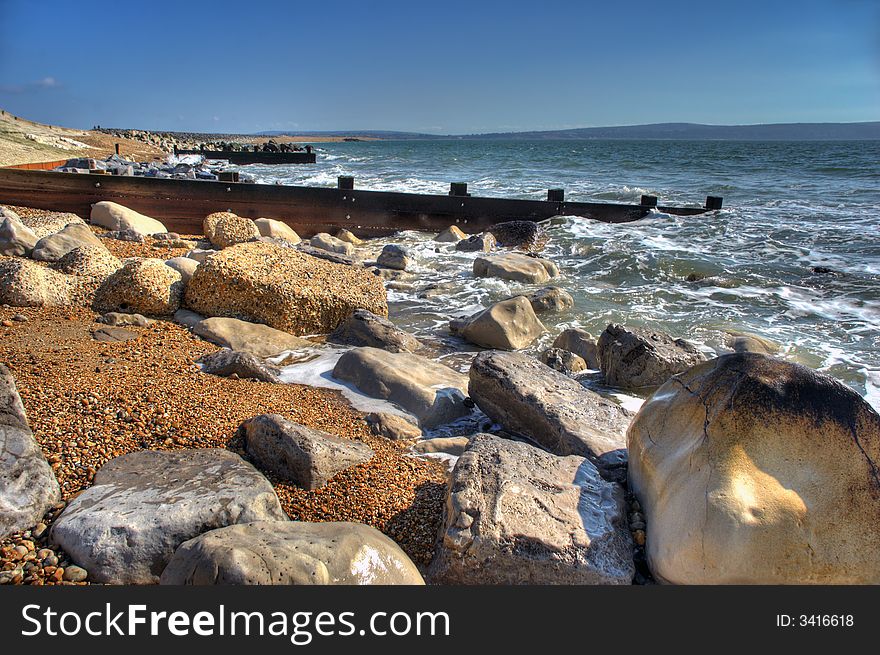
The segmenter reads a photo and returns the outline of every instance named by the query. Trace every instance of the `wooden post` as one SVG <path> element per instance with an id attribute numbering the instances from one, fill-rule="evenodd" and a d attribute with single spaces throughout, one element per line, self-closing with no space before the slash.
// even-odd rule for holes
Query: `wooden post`
<path id="1" fill-rule="evenodd" d="M 548 189 L 547 196 L 547 200 L 551 202 L 564 202 L 564 189 Z"/>
<path id="2" fill-rule="evenodd" d="M 115 151 L 116 155 L 119 155 L 120 153 L 120 145 L 121 144 L 117 143 L 115 145 Z"/>
<path id="3" fill-rule="evenodd" d="M 707 196 L 705 206 L 706 210 L 718 210 L 722 208 L 723 197 Z"/>
<path id="4" fill-rule="evenodd" d="M 354 190 L 354 176 L 338 176 L 337 183 L 338 189 L 343 190 Z"/>
<path id="5" fill-rule="evenodd" d="M 656 207 L 658 203 L 658 199 L 656 196 L 648 195 L 641 195 L 640 205 L 647 206 Z"/>
<path id="6" fill-rule="evenodd" d="M 467 183 L 461 182 L 454 182 L 450 184 L 449 196 L 468 196 L 467 187 Z"/>

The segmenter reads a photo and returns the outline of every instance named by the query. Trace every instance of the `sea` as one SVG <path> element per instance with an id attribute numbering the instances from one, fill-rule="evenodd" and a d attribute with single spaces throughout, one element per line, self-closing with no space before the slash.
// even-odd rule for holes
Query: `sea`
<path id="1" fill-rule="evenodd" d="M 838 378 L 880 409 L 880 142 L 777 142 L 588 140 L 584 141 L 461 140 L 367 141 L 317 144 L 318 164 L 281 166 L 252 165 L 236 167 L 261 182 L 334 187 L 338 175 L 354 175 L 356 188 L 446 194 L 451 182 L 467 182 L 472 196 L 544 199 L 548 188 L 564 188 L 567 200 L 633 203 L 643 194 L 657 195 L 661 205 L 701 206 L 707 195 L 723 196 L 725 208 L 698 216 L 682 217 L 656 212 L 632 224 L 606 224 L 574 216 L 560 217 L 546 227 L 550 239 L 543 254 L 557 263 L 562 275 L 552 283 L 569 291 L 576 301 L 571 313 L 540 316 L 549 331 L 528 350 L 538 354 L 564 327 L 582 327 L 597 337 L 610 322 L 647 326 L 693 341 L 708 353 L 721 353 L 726 331 L 756 333 L 778 344 L 782 356 Z M 418 255 L 414 275 L 388 285 L 390 319 L 433 346 L 436 358 L 464 371 L 476 348 L 448 335 L 449 319 L 473 313 L 495 301 L 535 289 L 528 285 L 472 276 L 473 253 L 457 253 L 451 245 L 433 242 L 433 234 L 405 232 L 367 244 L 365 254 L 372 257 L 387 242 L 407 244 Z M 637 406 L 640 400 L 621 395 L 621 399 Z"/>

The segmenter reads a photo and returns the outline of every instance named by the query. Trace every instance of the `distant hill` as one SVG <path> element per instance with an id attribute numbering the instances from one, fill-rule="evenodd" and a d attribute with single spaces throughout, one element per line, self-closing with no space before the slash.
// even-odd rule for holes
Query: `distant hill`
<path id="1" fill-rule="evenodd" d="M 732 140 L 755 141 L 789 140 L 793 141 L 850 140 L 880 140 L 880 121 L 852 123 L 793 123 L 742 125 L 711 125 L 691 123 L 663 123 L 627 126 L 597 127 L 544 131 L 510 132 L 458 135 L 437 135 L 407 132 L 383 131 L 351 131 L 297 132 L 306 135 L 367 137 L 394 140 L 433 139 L 543 140 L 639 139 L 680 140 Z M 280 136 L 286 132 L 260 132 L 259 136 Z"/>

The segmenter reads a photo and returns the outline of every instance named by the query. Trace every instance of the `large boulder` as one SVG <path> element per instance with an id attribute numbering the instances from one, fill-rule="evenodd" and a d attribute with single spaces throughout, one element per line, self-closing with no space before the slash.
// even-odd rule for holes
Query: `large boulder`
<path id="1" fill-rule="evenodd" d="M 377 259 L 377 263 L 379 266 L 391 269 L 404 271 L 409 269 L 415 260 L 415 256 L 408 248 L 395 244 L 389 244 L 384 246 Z"/>
<path id="2" fill-rule="evenodd" d="M 11 216 L 0 220 L 0 255 L 11 256 L 30 256 L 38 240 L 38 238 L 35 233 L 22 223 Z"/>
<path id="3" fill-rule="evenodd" d="M 471 439 L 453 469 L 447 495 L 442 538 L 428 573 L 430 582 L 446 584 L 589 584 L 630 584 L 634 574 L 631 540 L 627 528 L 623 494 L 619 485 L 603 480 L 589 460 L 575 456 L 559 457 L 525 444 L 480 433 Z"/>
<path id="4" fill-rule="evenodd" d="M 375 347 L 394 352 L 408 351 L 412 352 L 418 350 L 422 345 L 415 337 L 394 325 L 386 318 L 363 309 L 357 309 L 336 328 L 327 338 L 328 342 L 346 345 Z"/>
<path id="5" fill-rule="evenodd" d="M 191 325 L 194 334 L 206 340 L 234 351 L 248 353 L 261 358 L 273 357 L 285 352 L 298 349 L 314 347 L 314 343 L 268 326 L 231 318 L 214 317 L 200 320 Z"/>
<path id="6" fill-rule="evenodd" d="M 504 350 L 518 350 L 527 347 L 546 330 L 535 314 L 529 301 L 524 295 L 498 302 L 486 309 L 470 317 L 452 320 L 449 325 L 451 332 L 470 342 L 483 347 Z"/>
<path id="7" fill-rule="evenodd" d="M 60 500 L 60 487 L 51 468 L 45 458 L 28 425 L 24 408 L 16 388 L 13 376 L 5 366 L 0 365 L 0 540 L 12 533 L 30 528 L 40 521 L 48 509 Z"/>
<path id="8" fill-rule="evenodd" d="M 78 216 L 72 213 L 53 213 L 49 214 L 45 214 L 22 216 L 19 221 L 30 229 L 39 239 L 61 231 L 70 224 L 86 225 L 85 221 Z"/>
<path id="9" fill-rule="evenodd" d="M 104 279 L 119 270 L 123 266 L 122 262 L 104 247 L 85 246 L 73 249 L 63 256 L 55 265 L 57 270 L 70 275 L 87 276 Z"/>
<path id="10" fill-rule="evenodd" d="M 423 585 L 424 581 L 415 565 L 393 541 L 374 528 L 367 525 L 341 522 L 312 523 L 298 522 L 258 522 L 231 526 L 210 531 L 184 543 L 179 547 L 161 576 L 161 584 L 185 585 Z"/>
<path id="11" fill-rule="evenodd" d="M 168 266 L 160 259 L 131 259 L 126 262 L 123 267 L 108 277 L 98 289 L 95 295 L 94 307 L 96 311 L 105 312 L 115 311 L 160 316 L 171 316 L 179 309 L 184 287 L 180 274 Z"/>
<path id="12" fill-rule="evenodd" d="M 284 480 L 291 482 L 305 489 L 312 490 L 322 487 L 337 473 L 370 460 L 374 454 L 373 450 L 363 443 L 339 437 L 289 421 L 280 415 L 266 414 L 247 419 L 238 429 L 247 453 L 262 469 L 270 471 Z"/>
<path id="13" fill-rule="evenodd" d="M 202 371 L 208 374 L 225 377 L 235 377 L 243 379 L 253 379 L 264 382 L 273 383 L 279 382 L 278 376 L 279 372 L 278 368 L 264 362 L 252 354 L 225 349 L 202 356 L 197 362 L 202 365 Z"/>
<path id="14" fill-rule="evenodd" d="M 259 218 L 254 221 L 261 236 L 277 239 L 281 239 L 295 245 L 300 243 L 301 239 L 297 233 L 292 228 L 282 221 L 265 218 Z"/>
<path id="15" fill-rule="evenodd" d="M 543 284 L 558 275 L 558 268 L 551 261 L 516 252 L 476 257 L 472 268 L 474 277 L 492 277 L 533 284 Z"/>
<path id="16" fill-rule="evenodd" d="M 595 370 L 599 369 L 598 347 L 595 338 L 588 332 L 579 328 L 569 328 L 562 331 L 553 342 L 552 347 L 568 351 L 582 358 L 589 368 Z"/>
<path id="17" fill-rule="evenodd" d="M 164 224 L 157 220 L 114 202 L 102 201 L 92 205 L 90 216 L 90 223 L 106 228 L 111 231 L 131 231 L 144 236 L 155 234 L 164 233 L 168 231 Z"/>
<path id="18" fill-rule="evenodd" d="M 857 394 L 836 380 L 802 366 L 760 354 L 730 354 L 699 365 L 666 381 L 643 406 L 628 431 L 630 486 L 641 503 L 647 525 L 647 555 L 652 572 L 659 581 L 686 584 L 879 584 L 880 572 L 880 416 Z"/>
<path id="19" fill-rule="evenodd" d="M 466 401 L 467 377 L 446 366 L 410 353 L 393 353 L 370 347 L 359 347 L 351 350 L 342 355 L 335 366 L 332 375 L 337 379 L 351 383 L 366 395 L 392 402 L 416 417 L 423 428 L 430 428 L 447 423 L 470 413 L 471 409 Z"/>
<path id="20" fill-rule="evenodd" d="M 600 336 L 597 345 L 599 364 L 608 385 L 628 389 L 634 389 L 659 386 L 672 376 L 708 359 L 697 347 L 683 339 L 676 339 L 662 332 L 634 327 L 630 328 L 617 324 L 610 324 Z"/>
<path id="21" fill-rule="evenodd" d="M 510 432 L 526 437 L 557 455 L 579 455 L 587 457 L 607 476 L 616 477 L 625 462 L 625 434 L 632 417 L 631 413 L 619 405 L 583 387 L 579 383 L 524 354 L 488 351 L 480 354 L 473 361 L 469 375 L 469 394 L 483 412 Z"/>
<path id="22" fill-rule="evenodd" d="M 84 296 L 80 281 L 77 277 L 59 272 L 25 259 L 10 259 L 0 259 L 0 303 L 18 307 L 60 307 L 87 304 L 87 300 Z"/>
<path id="23" fill-rule="evenodd" d="M 353 255 L 354 251 L 354 245 L 345 241 L 343 241 L 327 233 L 318 233 L 311 238 L 309 243 L 313 247 L 333 253 L 341 254 L 347 256 Z"/>
<path id="24" fill-rule="evenodd" d="M 562 288 L 554 286 L 547 286 L 529 295 L 528 297 L 536 314 L 549 313 L 561 313 L 571 309 L 574 305 L 574 300 L 572 296 Z"/>
<path id="25" fill-rule="evenodd" d="M 261 236 L 258 228 L 252 219 L 237 216 L 231 213 L 225 213 L 213 226 L 213 233 L 209 240 L 214 247 L 222 249 L 241 243 L 249 242 Z"/>
<path id="26" fill-rule="evenodd" d="M 202 223 L 203 233 L 205 237 L 212 243 L 214 238 L 217 224 L 225 217 L 235 217 L 236 215 L 230 212 L 215 212 L 208 215 L 204 218 Z"/>
<path id="27" fill-rule="evenodd" d="M 35 245 L 31 257 L 36 260 L 41 261 L 56 262 L 69 252 L 77 248 L 89 246 L 106 249 L 102 242 L 94 234 L 86 224 L 71 223 L 58 232 L 41 238 Z"/>
<path id="28" fill-rule="evenodd" d="M 530 251 L 540 251 L 546 243 L 547 238 L 542 228 L 532 221 L 524 220 L 515 220 L 495 224 L 488 230 L 495 238 L 500 246 L 517 248 Z"/>
<path id="29" fill-rule="evenodd" d="M 248 243 L 228 248 L 210 257 L 199 266 L 186 288 L 186 303 L 189 308 L 207 316 L 224 316 L 264 323 L 277 329 L 300 335 L 329 333 L 356 309 L 363 308 L 382 316 L 387 316 L 387 295 L 381 280 L 363 269 L 324 261 L 290 249 L 264 243 Z"/>
<path id="30" fill-rule="evenodd" d="M 286 517 L 271 485 L 255 468 L 233 453 L 218 449 L 168 451 L 139 451 L 118 457 L 105 464 L 96 474 L 93 485 L 71 501 L 52 527 L 51 539 L 65 550 L 77 564 L 86 569 L 92 581 L 115 584 L 151 584 L 156 582 L 179 545 L 207 531 L 233 524 L 257 521 L 287 521 Z"/>

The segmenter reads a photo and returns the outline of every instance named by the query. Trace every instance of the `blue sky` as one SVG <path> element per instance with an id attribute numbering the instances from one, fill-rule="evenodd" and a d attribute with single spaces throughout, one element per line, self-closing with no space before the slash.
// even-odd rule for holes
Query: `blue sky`
<path id="1" fill-rule="evenodd" d="M 180 1 L 101 2 L 0 0 L 0 107 L 35 120 L 78 127 L 106 126 L 229 132 L 384 129 L 445 133 L 525 130 L 680 121 L 720 124 L 880 120 L 880 0 L 664 2 L 621 1 L 439 2 L 356 2 Z"/>

